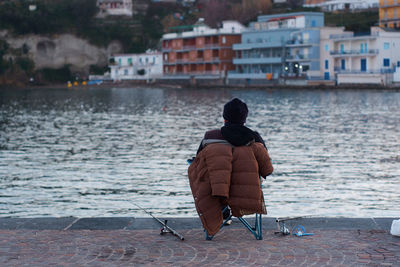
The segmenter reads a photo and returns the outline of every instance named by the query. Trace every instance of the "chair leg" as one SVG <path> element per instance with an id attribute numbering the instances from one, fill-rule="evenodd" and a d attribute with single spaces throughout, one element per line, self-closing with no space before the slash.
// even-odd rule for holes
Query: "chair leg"
<path id="1" fill-rule="evenodd" d="M 254 235 L 257 240 L 261 240 L 263 239 L 262 232 L 262 215 L 260 214 L 256 214 L 255 223 L 254 227 L 253 227 L 249 224 L 247 220 L 242 217 L 238 217 L 238 218 L 249 231 Z M 208 240 L 212 240 L 214 236 L 208 234 L 207 230 L 204 229 L 205 233 L 205 239 Z M 229 221 L 232 217 L 232 215 L 231 215 L 221 224 L 220 229 L 221 229 L 225 226 L 227 221 Z"/>
<path id="2" fill-rule="evenodd" d="M 255 225 L 253 228 L 247 221 L 247 220 L 241 217 L 238 218 L 246 227 L 255 237 L 258 240 L 262 240 L 262 215 L 260 214 L 256 214 L 256 218 Z"/>
<path id="3" fill-rule="evenodd" d="M 227 222 L 232 219 L 232 215 L 233 214 L 229 215 L 229 217 L 225 219 L 219 228 L 221 230 L 226 224 L 227 226 Z M 204 231 L 206 234 L 206 240 L 212 240 L 214 236 L 213 235 L 209 235 L 206 229 L 204 229 Z"/>

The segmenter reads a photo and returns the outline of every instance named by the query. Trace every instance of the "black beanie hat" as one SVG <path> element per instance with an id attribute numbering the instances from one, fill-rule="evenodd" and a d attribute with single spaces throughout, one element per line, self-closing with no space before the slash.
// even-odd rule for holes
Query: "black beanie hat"
<path id="1" fill-rule="evenodd" d="M 236 124 L 245 124 L 248 113 L 248 109 L 246 104 L 239 99 L 235 98 L 230 101 L 224 105 L 223 116 L 224 119 L 231 123 Z"/>

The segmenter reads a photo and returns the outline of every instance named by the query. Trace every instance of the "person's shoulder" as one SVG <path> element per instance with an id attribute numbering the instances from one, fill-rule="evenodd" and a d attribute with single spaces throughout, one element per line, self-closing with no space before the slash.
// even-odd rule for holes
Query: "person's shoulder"
<path id="1" fill-rule="evenodd" d="M 224 140 L 225 138 L 223 137 L 220 129 L 215 129 L 213 130 L 207 131 L 204 136 L 204 139 L 219 139 Z"/>

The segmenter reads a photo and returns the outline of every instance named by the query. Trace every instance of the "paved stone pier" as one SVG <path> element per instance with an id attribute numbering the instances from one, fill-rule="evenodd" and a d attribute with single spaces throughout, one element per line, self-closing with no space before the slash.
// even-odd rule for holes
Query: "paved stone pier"
<path id="1" fill-rule="evenodd" d="M 392 218 L 307 218 L 289 222 L 289 228 L 299 224 L 303 225 L 307 232 L 313 232 L 313 236 L 283 236 L 275 234 L 276 228 L 275 218 L 263 218 L 263 240 L 258 240 L 236 219 L 231 226 L 225 227 L 210 241 L 206 241 L 198 218 L 170 218 L 167 223 L 186 238 L 183 242 L 171 234 L 160 235 L 160 226 L 154 219 L 125 217 L 119 218 L 68 218 L 0 218 L 0 266 L 400 266 L 400 238 L 389 234 Z"/>

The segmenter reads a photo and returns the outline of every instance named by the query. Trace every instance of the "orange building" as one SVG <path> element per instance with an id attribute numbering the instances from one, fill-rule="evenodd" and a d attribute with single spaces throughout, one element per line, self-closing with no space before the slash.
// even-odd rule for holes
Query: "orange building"
<path id="1" fill-rule="evenodd" d="M 379 0 L 379 26 L 381 27 L 400 28 L 400 0 Z"/>
<path id="2" fill-rule="evenodd" d="M 172 75 L 217 75 L 224 77 L 227 71 L 236 69 L 232 62 L 235 55 L 231 45 L 241 42 L 241 33 L 245 27 L 236 21 L 224 21 L 222 28 L 217 29 L 213 29 L 204 24 L 202 20 L 194 25 L 193 31 L 189 31 L 180 33 L 172 33 L 164 34 L 162 40 L 163 66 L 163 72 L 165 76 Z"/>

